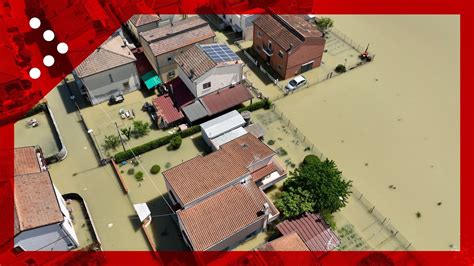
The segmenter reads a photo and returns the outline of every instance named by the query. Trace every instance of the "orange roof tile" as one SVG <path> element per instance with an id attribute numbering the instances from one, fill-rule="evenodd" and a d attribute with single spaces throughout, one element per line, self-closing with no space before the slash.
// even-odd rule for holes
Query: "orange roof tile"
<path id="1" fill-rule="evenodd" d="M 310 250 L 306 245 L 299 235 L 295 232 L 292 233 L 287 235 L 285 235 L 280 237 L 259 247 L 258 250 L 263 251 L 310 251 Z"/>
<path id="2" fill-rule="evenodd" d="M 179 218 L 184 227 L 189 240 L 194 250 L 199 251 L 207 250 L 223 240 L 237 233 L 244 228 L 260 220 L 263 226 L 264 212 L 264 203 L 271 205 L 269 210 L 271 215 L 276 215 L 278 212 L 260 189 L 252 181 L 247 183 L 234 185 L 222 191 L 192 207 L 177 212 Z"/>

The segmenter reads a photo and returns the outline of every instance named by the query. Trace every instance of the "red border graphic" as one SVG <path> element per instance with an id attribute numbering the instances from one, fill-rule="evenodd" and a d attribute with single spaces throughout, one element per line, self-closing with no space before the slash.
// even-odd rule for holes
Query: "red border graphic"
<path id="1" fill-rule="evenodd" d="M 42 98 L 133 14 L 146 13 L 172 14 L 245 13 L 257 7 L 264 8 L 267 12 L 301 14 L 459 14 L 461 18 L 461 221 L 461 251 L 431 252 L 427 251 L 409 252 L 333 252 L 319 254 L 300 252 L 270 252 L 258 254 L 254 252 L 227 252 L 221 257 L 220 264 L 262 264 L 295 265 L 300 264 L 343 265 L 474 265 L 473 207 L 469 205 L 469 195 L 474 192 L 473 171 L 466 162 L 472 158 L 470 152 L 473 148 L 472 111 L 472 74 L 468 73 L 473 56 L 472 50 L 474 46 L 471 29 L 474 24 L 472 11 L 468 0 L 279 0 L 249 0 L 239 9 L 223 0 L 138 0 L 3 0 L 0 15 L 0 196 L 0 264 L 23 264 L 31 257 L 39 264 L 109 264 L 114 265 L 148 263 L 186 265 L 196 263 L 196 257 L 205 258 L 214 254 L 206 252 L 63 252 L 24 252 L 18 257 L 11 255 L 13 236 L 13 123 Z M 55 55 L 55 68 L 48 68 L 43 65 L 44 55 Z M 33 16 L 41 20 L 40 30 L 33 30 L 28 23 Z M 55 38 L 47 42 L 43 37 L 43 32 L 48 29 L 54 30 Z M 66 54 L 57 53 L 57 44 L 65 42 L 69 48 Z M 31 68 L 38 68 L 42 76 L 37 79 L 30 79 Z"/>

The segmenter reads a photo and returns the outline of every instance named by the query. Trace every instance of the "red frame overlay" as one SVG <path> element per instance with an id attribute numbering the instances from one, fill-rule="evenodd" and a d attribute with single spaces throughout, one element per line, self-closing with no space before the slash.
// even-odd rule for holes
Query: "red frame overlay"
<path id="1" fill-rule="evenodd" d="M 473 84 L 472 76 L 468 73 L 473 54 L 473 38 L 468 25 L 474 25 L 472 9 L 467 0 L 249 0 L 246 6 L 238 9 L 222 0 L 138 0 L 3 0 L 0 17 L 0 188 L 0 264 L 22 264 L 32 257 L 38 264 L 113 264 L 147 263 L 188 265 L 216 254 L 208 252 L 25 252 L 16 257 L 9 251 L 13 246 L 13 123 L 35 104 L 68 74 L 112 33 L 133 14 L 146 13 L 172 14 L 219 13 L 246 13 L 254 7 L 264 8 L 269 12 L 303 14 L 459 14 L 461 18 L 461 207 L 461 250 L 440 252 L 421 251 L 413 252 L 331 252 L 318 254 L 307 252 L 224 252 L 216 264 L 273 264 L 368 265 L 472 265 L 474 261 L 474 227 L 474 208 L 469 205 L 468 195 L 473 192 L 473 171 L 466 163 L 472 155 L 473 139 L 468 137 L 473 134 L 470 102 L 473 98 L 473 92 L 469 89 Z M 48 69 L 43 66 L 42 59 L 45 54 L 55 54 L 55 68 Z M 67 42 L 70 51 L 65 55 L 60 55 L 55 51 L 58 42 Z M 51 42 L 43 41 L 42 32 L 47 29 L 52 29 L 57 37 Z M 30 17 L 39 17 L 42 22 L 40 29 L 32 30 L 28 24 Z M 27 72 L 33 67 L 37 67 L 43 72 L 39 79 L 31 80 Z"/>

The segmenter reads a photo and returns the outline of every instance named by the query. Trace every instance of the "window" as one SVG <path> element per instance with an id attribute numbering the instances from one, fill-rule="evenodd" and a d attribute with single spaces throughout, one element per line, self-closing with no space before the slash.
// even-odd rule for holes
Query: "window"
<path id="1" fill-rule="evenodd" d="M 282 50 L 280 50 L 278 54 L 280 58 L 283 58 L 284 54 Z"/>
<path id="2" fill-rule="evenodd" d="M 128 81 L 126 82 L 124 82 L 123 85 L 125 91 L 131 90 L 130 89 L 130 85 Z"/>
<path id="3" fill-rule="evenodd" d="M 271 51 L 272 51 L 272 42 L 270 41 L 268 41 L 268 50 Z"/>
<path id="4" fill-rule="evenodd" d="M 109 74 L 109 76 L 110 82 L 114 82 L 113 78 L 111 74 Z"/>
<path id="5" fill-rule="evenodd" d="M 208 82 L 203 84 L 203 88 L 204 90 L 210 88 L 211 86 L 211 82 Z"/>
<path id="6" fill-rule="evenodd" d="M 175 71 L 173 70 L 168 72 L 168 77 L 171 78 L 175 76 Z"/>
<path id="7" fill-rule="evenodd" d="M 172 57 L 168 57 L 167 60 L 169 62 L 173 61 L 172 60 Z"/>
<path id="8" fill-rule="evenodd" d="M 260 37 L 262 36 L 262 32 L 258 30 L 257 31 L 257 36 Z"/>
<path id="9" fill-rule="evenodd" d="M 11 252 L 16 255 L 17 255 L 23 252 L 24 250 L 21 246 L 17 246 L 13 248 L 12 247 Z"/>

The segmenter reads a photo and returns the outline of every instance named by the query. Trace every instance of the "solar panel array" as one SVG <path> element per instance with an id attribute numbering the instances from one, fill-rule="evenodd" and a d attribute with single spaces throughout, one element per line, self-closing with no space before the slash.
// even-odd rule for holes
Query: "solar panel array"
<path id="1" fill-rule="evenodd" d="M 201 47 L 206 54 L 215 62 L 217 63 L 231 61 L 235 61 L 240 59 L 227 45 L 223 44 L 212 44 L 210 45 L 202 45 Z"/>

